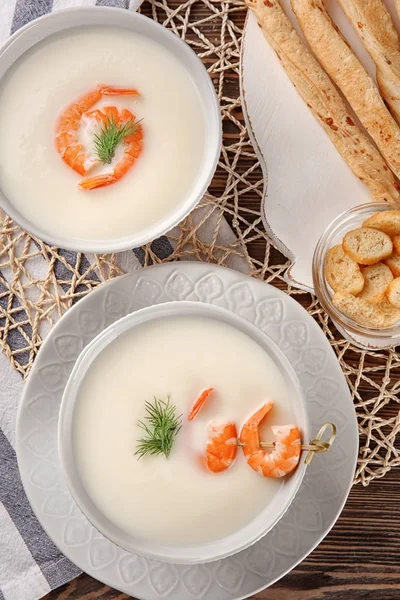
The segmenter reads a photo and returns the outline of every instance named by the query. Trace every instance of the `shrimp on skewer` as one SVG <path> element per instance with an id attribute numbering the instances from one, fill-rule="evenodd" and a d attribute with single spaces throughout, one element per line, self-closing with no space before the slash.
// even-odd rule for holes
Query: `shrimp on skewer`
<path id="1" fill-rule="evenodd" d="M 188 420 L 191 421 L 195 419 L 200 411 L 202 407 L 210 395 L 214 390 L 214 388 L 208 388 L 202 392 L 195 402 L 188 416 Z"/>
<path id="2" fill-rule="evenodd" d="M 237 435 L 237 429 L 235 424 L 231 422 L 223 425 L 215 425 L 211 423 L 208 428 L 208 438 L 205 455 L 201 457 L 201 461 L 209 471 L 216 473 L 221 472 L 229 468 L 233 463 L 236 457 L 238 444 Z"/>
<path id="3" fill-rule="evenodd" d="M 94 155 L 86 151 L 83 145 L 79 142 L 78 133 L 84 116 L 99 120 L 99 114 L 103 111 L 93 111 L 89 113 L 90 109 L 105 96 L 114 96 L 123 95 L 136 96 L 140 93 L 135 89 L 109 87 L 111 86 L 101 85 L 85 94 L 77 101 L 69 105 L 59 117 L 56 127 L 56 147 L 64 162 L 78 173 L 84 177 L 100 160 Z M 116 120 L 126 120 L 125 110 L 120 112 L 114 107 L 106 107 Z M 102 123 L 106 122 L 101 117 Z M 103 113 L 107 116 L 105 109 Z"/>
<path id="4" fill-rule="evenodd" d="M 272 408 L 274 402 L 268 402 L 245 423 L 241 431 L 240 440 L 246 460 L 251 468 L 264 477 L 283 477 L 295 469 L 300 460 L 301 446 L 301 439 L 299 430 L 296 425 L 272 426 L 272 430 L 276 439 L 274 451 L 270 452 L 261 449 L 258 428 L 262 421 Z"/>

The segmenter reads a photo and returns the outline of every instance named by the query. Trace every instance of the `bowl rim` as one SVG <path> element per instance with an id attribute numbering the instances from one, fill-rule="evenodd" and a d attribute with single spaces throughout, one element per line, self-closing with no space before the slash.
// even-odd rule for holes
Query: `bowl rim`
<path id="1" fill-rule="evenodd" d="M 280 488 L 260 513 L 255 516 L 253 520 L 232 534 L 213 542 L 190 545 L 171 545 L 153 541 L 149 542 L 125 533 L 104 516 L 86 491 L 75 462 L 73 447 L 73 422 L 80 386 L 88 370 L 99 354 L 122 334 L 152 320 L 189 315 L 212 318 L 227 323 L 247 335 L 267 352 L 287 382 L 289 395 L 292 391 L 296 397 L 295 402 L 290 395 L 297 422 L 300 414 L 302 438 L 308 441 L 310 434 L 309 418 L 305 399 L 300 382 L 290 362 L 274 341 L 264 332 L 248 321 L 225 308 L 193 301 L 163 303 L 144 308 L 123 317 L 105 329 L 91 341 L 80 354 L 74 366 L 64 391 L 60 408 L 58 427 L 58 448 L 60 460 L 70 492 L 81 511 L 95 528 L 110 541 L 127 551 L 152 559 L 177 564 L 199 564 L 221 559 L 243 550 L 252 545 L 272 529 L 289 508 L 303 480 L 307 468 L 302 457 L 298 466 L 292 475 L 282 480 Z M 276 510 L 273 518 L 265 513 L 271 513 L 271 506 Z M 286 487 L 286 498 L 282 503 L 282 492 Z"/>
<path id="2" fill-rule="evenodd" d="M 67 8 L 44 15 L 35 19 L 19 29 L 0 47 L 0 85 L 16 61 L 38 43 L 52 35 L 68 30 L 94 26 L 123 28 L 134 33 L 139 33 L 154 40 L 172 53 L 171 48 L 177 49 L 174 55 L 188 74 L 197 92 L 206 124 L 205 146 L 203 160 L 186 194 L 179 205 L 161 220 L 134 234 L 108 239 L 91 239 L 68 236 L 62 236 L 43 230 L 40 225 L 33 223 L 22 214 L 5 195 L 0 188 L 0 207 L 18 224 L 28 233 L 50 245 L 73 251 L 100 253 L 120 252 L 144 245 L 165 234 L 176 226 L 194 209 L 204 196 L 216 170 L 222 145 L 222 125 L 219 102 L 212 80 L 201 60 L 188 44 L 172 32 L 152 19 L 135 11 L 114 7 L 87 6 Z M 152 36 L 142 32 L 148 29 L 152 30 Z M 9 62 L 8 66 L 2 67 L 4 62 Z M 29 37 L 31 42 L 27 45 Z"/>

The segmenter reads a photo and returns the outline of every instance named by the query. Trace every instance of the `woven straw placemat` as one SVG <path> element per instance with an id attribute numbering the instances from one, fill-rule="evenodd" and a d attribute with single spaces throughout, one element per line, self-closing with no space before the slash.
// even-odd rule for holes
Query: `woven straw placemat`
<path id="1" fill-rule="evenodd" d="M 221 107 L 224 141 L 218 169 L 207 195 L 197 210 L 197 220 L 192 213 L 173 233 L 171 251 L 166 255 L 157 251 L 157 242 L 136 250 L 135 254 L 143 265 L 180 259 L 207 261 L 229 266 L 236 256 L 252 275 L 280 288 L 297 299 L 318 322 L 334 348 L 350 387 L 358 416 L 360 435 L 360 452 L 355 481 L 367 485 L 372 479 L 383 476 L 392 467 L 400 464 L 400 447 L 396 437 L 400 429 L 399 397 L 400 383 L 400 358 L 394 349 L 371 353 L 354 348 L 340 336 L 314 297 L 288 286 L 282 277 L 289 263 L 268 241 L 261 221 L 260 208 L 263 186 L 262 173 L 245 129 L 239 95 L 239 61 L 241 38 L 246 12 L 243 2 L 235 0 L 226 1 L 192 0 L 183 3 L 163 0 L 146 2 L 141 11 L 162 24 L 184 39 L 195 50 L 205 63 L 216 87 Z M 75 302 L 101 283 L 123 273 L 125 262 L 117 255 L 86 255 L 71 253 L 49 246 L 25 233 L 3 213 L 0 217 L 0 337 L 2 348 L 14 366 L 23 376 L 27 377 L 43 338 L 57 319 Z M 200 232 L 211 212 L 214 216 L 212 234 L 206 244 Z M 235 234 L 229 243 L 220 244 L 220 229 L 225 228 L 227 220 Z"/>

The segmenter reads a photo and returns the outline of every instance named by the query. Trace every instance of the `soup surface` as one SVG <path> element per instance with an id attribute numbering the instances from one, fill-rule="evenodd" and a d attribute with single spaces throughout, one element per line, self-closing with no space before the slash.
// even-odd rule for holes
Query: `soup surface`
<path id="1" fill-rule="evenodd" d="M 20 58 L 6 77 L 0 92 L 0 186 L 6 196 L 26 218 L 44 230 L 62 236 L 72 236 L 93 240 L 110 239 L 145 231 L 151 225 L 158 223 L 183 202 L 200 168 L 204 155 L 204 123 L 200 99 L 189 75 L 173 55 L 151 40 L 123 29 L 111 27 L 85 27 L 55 35 L 38 44 Z M 91 190 L 82 190 L 77 187 L 83 177 L 64 163 L 55 146 L 56 125 L 60 115 L 69 105 L 100 84 L 138 89 L 140 96 L 105 96 L 92 109 L 101 109 L 105 106 L 129 109 L 142 124 L 143 136 L 143 150 L 135 164 L 121 180 L 109 186 Z M 96 166 L 90 175 L 111 170 L 122 154 L 120 145 L 112 164 Z M 78 137 L 93 151 L 93 132 L 82 131 Z"/>
<path id="2" fill-rule="evenodd" d="M 212 319 L 186 316 L 158 320 L 140 326 L 120 337 L 103 350 L 88 370 L 79 392 L 73 422 L 73 443 L 75 456 L 82 481 L 88 493 L 103 514 L 125 531 L 148 539 L 180 544 L 208 542 L 228 535 L 248 523 L 263 510 L 281 485 L 281 480 L 261 477 L 248 466 L 240 449 L 232 466 L 223 473 L 211 473 L 201 467 L 198 457 L 205 451 L 208 423 L 220 424 L 234 420 L 239 431 L 246 419 L 269 399 L 273 399 L 274 406 L 261 432 L 262 440 L 271 441 L 270 425 L 294 423 L 286 382 L 273 361 L 259 345 L 245 334 L 228 325 Z M 183 425 L 175 440 L 170 456 L 145 456 L 139 460 L 135 453 L 137 441 L 143 434 L 137 422 L 145 417 L 144 402 L 155 398 L 166 399 L 167 395 L 183 417 Z M 194 421 L 188 422 L 187 416 L 195 400 L 203 389 L 213 386 L 215 391 Z"/>

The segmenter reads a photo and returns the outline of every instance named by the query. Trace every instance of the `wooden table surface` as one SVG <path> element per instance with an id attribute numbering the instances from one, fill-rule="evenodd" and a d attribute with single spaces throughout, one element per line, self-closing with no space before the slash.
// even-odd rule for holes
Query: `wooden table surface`
<path id="1" fill-rule="evenodd" d="M 288 575 L 266 590 L 252 597 L 259 600 L 400 600 L 400 469 L 395 469 L 380 480 L 375 480 L 366 488 L 354 486 L 343 512 L 333 529 L 315 551 Z M 126 600 L 131 597 L 108 588 L 85 574 L 70 583 L 49 594 L 44 600 Z"/>
<path id="2" fill-rule="evenodd" d="M 359 485 L 353 487 L 343 512 L 333 529 L 315 551 L 288 575 L 265 591 L 259 593 L 252 598 L 267 600 L 400 600 L 400 469 L 394 469 L 382 479 L 373 481 L 366 489 Z M 127 600 L 128 596 L 107 587 L 85 574 L 46 596 L 44 600 Z M 253 257 L 263 261 L 265 254 L 265 245 L 257 241 L 248 248 Z M 249 193 L 241 200 L 248 208 L 259 210 L 259 195 Z M 238 79 L 234 75 L 226 81 L 227 93 L 233 98 L 238 86 Z M 218 173 L 212 184 L 212 192 L 218 197 L 219 184 Z M 245 11 L 236 13 L 237 25 L 243 26 Z M 277 251 L 273 250 L 271 260 L 275 265 L 282 261 Z M 306 306 L 310 302 L 306 294 L 296 298 Z M 230 132 L 228 123 L 223 134 L 235 139 L 235 131 Z M 256 181 L 260 176 L 260 171 L 255 170 L 251 177 Z M 181 0 L 168 0 L 168 5 L 179 5 Z M 144 13 L 151 14 L 149 6 L 144 5 Z M 240 120 L 244 119 L 239 110 L 235 116 Z M 374 362 L 369 356 L 367 361 Z"/>

